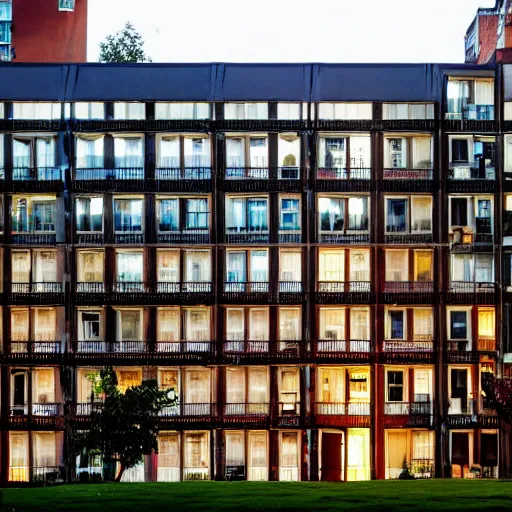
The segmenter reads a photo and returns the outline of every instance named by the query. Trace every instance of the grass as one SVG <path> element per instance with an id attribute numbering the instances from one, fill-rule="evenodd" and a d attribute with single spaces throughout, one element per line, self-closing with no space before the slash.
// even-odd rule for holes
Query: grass
<path id="1" fill-rule="evenodd" d="M 1 494 L 3 510 L 13 507 L 15 512 L 49 511 L 92 512 L 171 511 L 204 512 L 208 511 L 247 512 L 262 510 L 288 512 L 313 511 L 363 511 L 370 510 L 380 512 L 401 511 L 451 511 L 512 510 L 512 481 L 464 480 L 417 480 L 413 481 L 380 481 L 353 483 L 319 483 L 204 482 L 121 484 L 80 484 L 41 488 L 5 488 Z"/>

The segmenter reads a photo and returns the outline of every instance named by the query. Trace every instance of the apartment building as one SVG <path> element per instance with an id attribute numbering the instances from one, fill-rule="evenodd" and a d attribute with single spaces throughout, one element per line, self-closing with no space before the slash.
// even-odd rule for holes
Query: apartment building
<path id="1" fill-rule="evenodd" d="M 99 368 L 113 367 L 121 390 L 152 377 L 179 400 L 162 411 L 158 453 L 123 475 L 125 481 L 167 481 L 210 479 L 345 481 L 397 478 L 405 471 L 418 478 L 441 477 L 466 478 L 509 476 L 512 472 L 510 433 L 488 404 L 481 384 L 487 373 L 510 376 L 512 361 L 510 340 L 512 175 L 512 85 L 505 65 L 404 65 L 242 64 L 103 66 L 102 65 L 0 66 L 0 131 L 2 278 L 1 430 L 0 472 L 4 482 L 100 477 L 102 469 L 101 453 L 70 456 L 66 442 L 70 427 L 85 431 L 92 410 L 102 405 L 94 384 Z"/>

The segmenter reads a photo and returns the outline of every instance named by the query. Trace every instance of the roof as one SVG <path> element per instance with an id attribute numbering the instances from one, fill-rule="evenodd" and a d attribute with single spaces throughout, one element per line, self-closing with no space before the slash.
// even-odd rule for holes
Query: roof
<path id="1" fill-rule="evenodd" d="M 44 64 L 2 63 L 0 67 L 0 99 L 6 101 L 238 101 L 437 101 L 441 99 L 442 75 L 450 70 L 493 73 L 494 63 L 483 66 L 468 64 L 345 64 L 301 63 L 249 64 L 245 63 L 149 64 Z"/>

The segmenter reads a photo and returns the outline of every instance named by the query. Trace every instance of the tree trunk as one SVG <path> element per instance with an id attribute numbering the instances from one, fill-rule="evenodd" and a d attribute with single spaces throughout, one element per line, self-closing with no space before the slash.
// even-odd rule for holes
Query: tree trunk
<path id="1" fill-rule="evenodd" d="M 120 469 L 118 474 L 115 479 L 115 482 L 120 482 L 123 474 L 126 468 L 125 467 L 121 462 L 120 467 Z"/>

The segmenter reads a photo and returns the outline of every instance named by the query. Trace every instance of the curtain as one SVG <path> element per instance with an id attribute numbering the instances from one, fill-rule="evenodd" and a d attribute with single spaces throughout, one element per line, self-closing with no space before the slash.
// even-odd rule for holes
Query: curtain
<path id="1" fill-rule="evenodd" d="M 432 370 L 414 369 L 414 392 L 415 402 L 428 401 L 424 399 L 426 398 L 430 399 L 431 394 L 432 390 Z"/>
<path id="2" fill-rule="evenodd" d="M 433 340 L 433 314 L 432 309 L 413 308 L 413 322 L 414 341 Z"/>
<path id="3" fill-rule="evenodd" d="M 345 278 L 344 261 L 345 257 L 345 253 L 343 250 L 335 251 L 328 251 L 320 250 L 320 264 L 319 281 L 327 281 L 344 282 Z"/>
<path id="4" fill-rule="evenodd" d="M 226 404 L 244 404 L 246 395 L 245 386 L 245 370 L 242 368 L 226 368 Z"/>
<path id="5" fill-rule="evenodd" d="M 48 282 L 57 282 L 57 266 L 56 251 L 36 251 L 34 255 L 35 257 L 35 282 L 39 283 Z"/>
<path id="6" fill-rule="evenodd" d="M 267 138 L 263 137 L 249 137 L 250 167 L 259 168 L 264 168 L 268 167 L 268 155 Z"/>
<path id="7" fill-rule="evenodd" d="M 244 310 L 242 309 L 227 308 L 226 313 L 226 339 L 230 341 L 242 341 L 244 338 Z"/>
<path id="8" fill-rule="evenodd" d="M 136 252 L 117 252 L 116 256 L 117 272 L 117 282 L 143 282 L 143 254 Z"/>
<path id="9" fill-rule="evenodd" d="M 320 315 L 320 333 L 319 338 L 325 340 L 345 340 L 345 308 L 322 308 L 319 309 Z"/>
<path id="10" fill-rule="evenodd" d="M 252 250 L 250 254 L 250 281 L 258 283 L 264 283 L 268 282 L 268 251 Z"/>
<path id="11" fill-rule="evenodd" d="M 244 251 L 228 251 L 226 256 L 227 258 L 227 270 L 226 274 L 227 282 L 237 282 L 242 283 L 247 281 L 246 274 L 246 259 L 247 253 Z"/>
<path id="12" fill-rule="evenodd" d="M 245 167 L 245 163 L 244 148 L 245 139 L 241 138 L 228 137 L 226 140 L 226 168 L 241 168 Z"/>
<path id="13" fill-rule="evenodd" d="M 369 136 L 354 136 L 350 138 L 350 165 L 351 169 L 362 169 L 360 168 L 369 169 L 371 166 L 371 145 Z"/>
<path id="14" fill-rule="evenodd" d="M 346 159 L 346 138 L 320 138 L 320 144 L 319 167 L 323 167 L 331 169 L 337 169 L 342 170 L 346 169 L 347 164 Z"/>
<path id="15" fill-rule="evenodd" d="M 158 467 L 175 468 L 180 468 L 180 463 L 179 440 L 178 434 L 158 434 Z"/>
<path id="16" fill-rule="evenodd" d="M 248 225 L 249 231 L 264 231 L 268 230 L 267 215 L 267 206 L 268 200 L 265 198 L 250 198 L 247 200 L 248 214 Z"/>
<path id="17" fill-rule="evenodd" d="M 474 264 L 473 255 L 467 254 L 456 254 L 452 256 L 452 281 L 472 282 L 474 277 Z"/>
<path id="18" fill-rule="evenodd" d="M 369 468 L 370 464 L 369 460 L 370 444 L 370 429 L 355 429 L 349 428 L 347 431 L 348 454 L 347 467 L 347 480 L 351 481 L 356 480 L 369 480 Z"/>
<path id="19" fill-rule="evenodd" d="M 158 162 L 158 167 L 165 168 L 180 168 L 180 142 L 179 137 L 175 136 L 162 136 L 159 141 L 159 149 L 158 153 L 159 157 Z"/>
<path id="20" fill-rule="evenodd" d="M 298 467 L 298 436 L 297 432 L 281 432 L 281 458 L 280 465 L 283 467 Z"/>
<path id="21" fill-rule="evenodd" d="M 118 341 L 142 341 L 141 324 L 141 312 L 138 310 L 119 310 L 118 312 L 120 324 L 120 331 L 121 339 Z"/>
<path id="22" fill-rule="evenodd" d="M 35 313 L 35 324 L 34 341 L 56 341 L 56 314 L 55 309 L 36 308 Z"/>
<path id="23" fill-rule="evenodd" d="M 88 251 L 86 252 L 78 252 L 79 258 L 78 278 L 79 282 L 103 282 L 104 264 L 104 255 L 103 251 Z"/>
<path id="24" fill-rule="evenodd" d="M 115 228 L 115 232 L 138 232 L 142 231 L 142 219 L 143 199 L 129 199 L 125 200 L 117 199 L 114 202 Z"/>
<path id="25" fill-rule="evenodd" d="M 412 197 L 411 201 L 412 203 L 412 232 L 432 232 L 432 199 L 429 197 Z"/>
<path id="26" fill-rule="evenodd" d="M 320 221 L 320 229 L 323 231 L 342 231 L 344 228 L 344 211 L 345 199 L 339 199 L 320 197 L 319 199 Z"/>
<path id="27" fill-rule="evenodd" d="M 387 467 L 394 469 L 402 469 L 405 462 L 408 462 L 407 451 L 408 453 L 407 444 L 407 432 L 398 432 L 389 430 L 387 433 L 387 440 L 388 444 L 387 449 Z"/>
<path id="28" fill-rule="evenodd" d="M 476 258 L 475 281 L 478 283 L 490 283 L 494 282 L 493 267 L 493 256 L 489 255 L 476 255 L 475 258 Z"/>
<path id="29" fill-rule="evenodd" d="M 268 395 L 269 391 L 268 384 L 268 377 L 267 368 L 253 367 L 248 367 L 248 402 L 252 404 L 259 404 L 268 402 Z"/>
<path id="30" fill-rule="evenodd" d="M 343 380 L 344 369 L 340 368 L 319 368 L 319 378 L 317 394 L 319 401 L 329 403 L 329 402 L 340 403 L 340 404 L 345 402 L 345 396 L 343 384 Z"/>
<path id="31" fill-rule="evenodd" d="M 210 404 L 210 370 L 199 370 L 187 369 L 185 372 L 186 379 L 185 380 L 185 404 Z"/>
<path id="32" fill-rule="evenodd" d="M 29 341 L 29 309 L 11 309 L 11 341 Z"/>
<path id="33" fill-rule="evenodd" d="M 162 342 L 172 342 L 179 341 L 181 337 L 180 334 L 180 312 L 179 308 L 159 308 L 157 311 L 157 341 Z"/>
<path id="34" fill-rule="evenodd" d="M 413 459 L 418 460 L 434 460 L 434 432 L 428 431 L 412 431 L 412 443 Z"/>
<path id="35" fill-rule="evenodd" d="M 226 460 L 226 466 L 243 466 L 245 463 L 245 441 L 243 432 L 225 432 Z"/>
<path id="36" fill-rule="evenodd" d="M 103 120 L 105 117 L 105 108 L 103 102 L 75 102 L 75 118 L 80 119 Z"/>
<path id="37" fill-rule="evenodd" d="M 368 310 L 366 309 L 353 308 L 350 312 L 350 331 L 352 340 L 369 340 L 369 329 Z"/>
<path id="38" fill-rule="evenodd" d="M 370 254 L 369 250 L 361 250 L 350 250 L 350 282 L 356 282 L 361 281 L 366 282 L 370 282 Z"/>
<path id="39" fill-rule="evenodd" d="M 185 310 L 185 333 L 187 341 L 210 341 L 210 320 L 209 309 L 205 308 L 189 308 Z"/>
<path id="40" fill-rule="evenodd" d="M 412 141 L 413 165 L 414 169 L 431 169 L 433 164 L 432 149 L 432 137 L 413 137 Z"/>
<path id="41" fill-rule="evenodd" d="M 280 258 L 280 275 L 279 280 L 285 282 L 301 282 L 302 266 L 302 256 L 300 251 L 289 251 L 281 250 L 279 254 Z"/>
<path id="42" fill-rule="evenodd" d="M 12 283 L 30 283 L 30 251 L 16 251 L 11 253 L 12 269 Z"/>
<path id="43" fill-rule="evenodd" d="M 208 229 L 208 199 L 188 199 L 185 201 L 186 207 L 186 229 Z"/>
<path id="44" fill-rule="evenodd" d="M 202 468 L 208 468 L 208 438 L 206 433 L 196 433 L 198 434 L 187 433 L 185 436 L 185 468 L 199 469 Z"/>
<path id="45" fill-rule="evenodd" d="M 10 456 L 10 467 L 19 467 L 28 466 L 28 433 L 13 433 L 11 432 L 9 436 Z"/>
<path id="46" fill-rule="evenodd" d="M 141 137 L 130 137 L 126 136 L 124 137 L 118 136 L 114 138 L 115 168 L 139 168 L 144 166 L 143 142 Z"/>
<path id="47" fill-rule="evenodd" d="M 180 254 L 178 250 L 157 250 L 158 282 L 163 282 L 178 283 L 180 279 L 179 265 L 180 263 Z"/>
<path id="48" fill-rule="evenodd" d="M 386 274 L 385 278 L 387 282 L 403 282 L 408 281 L 408 250 L 386 250 L 385 254 Z"/>
<path id="49" fill-rule="evenodd" d="M 50 168 L 55 166 L 55 143 L 54 138 L 36 138 L 37 162 L 37 168 Z"/>
<path id="50" fill-rule="evenodd" d="M 93 374 L 97 370 L 90 368 L 85 369 L 78 369 L 77 388 L 77 401 L 80 403 L 89 402 L 91 398 L 92 392 L 92 383 L 88 376 L 89 374 Z"/>
<path id="51" fill-rule="evenodd" d="M 407 139 L 403 138 L 387 138 L 386 141 L 386 167 L 396 169 L 407 168 L 408 164 L 407 155 Z"/>
<path id="52" fill-rule="evenodd" d="M 101 135 L 96 135 L 92 138 L 83 136 L 77 137 L 76 142 L 76 149 L 77 153 L 76 158 L 76 168 L 102 168 L 104 164 L 104 160 L 103 156 L 104 150 L 104 137 Z"/>
<path id="53" fill-rule="evenodd" d="M 210 251 L 187 251 L 184 252 L 185 264 L 185 282 L 211 282 L 211 272 Z"/>
<path id="54" fill-rule="evenodd" d="M 120 370 L 116 370 L 116 372 L 118 383 L 117 387 L 121 393 L 125 393 L 128 388 L 140 385 L 142 381 L 142 372 L 139 370 L 128 370 L 122 369 Z"/>
<path id="55" fill-rule="evenodd" d="M 279 339 L 288 341 L 301 339 L 301 312 L 300 308 L 279 308 Z"/>
<path id="56" fill-rule="evenodd" d="M 368 197 L 352 197 L 348 199 L 348 230 L 364 230 L 368 229 Z"/>
<path id="57" fill-rule="evenodd" d="M 251 468 L 262 468 L 266 470 L 268 466 L 267 457 L 267 436 L 266 432 L 249 432 L 249 450 L 250 464 Z"/>
<path id="58" fill-rule="evenodd" d="M 159 223 L 158 224 L 158 228 L 160 232 L 164 232 L 179 231 L 179 199 L 166 199 L 164 200 L 158 200 L 157 202 Z"/>
<path id="59" fill-rule="evenodd" d="M 433 254 L 432 251 L 425 251 L 418 250 L 414 251 L 415 265 L 415 281 L 424 282 L 429 282 L 433 281 L 433 266 L 432 262 L 433 258 Z"/>
<path id="60" fill-rule="evenodd" d="M 475 105 L 494 105 L 494 81 L 491 80 L 487 81 L 479 80 L 475 80 Z"/>
<path id="61" fill-rule="evenodd" d="M 37 369 L 33 371 L 33 389 L 32 396 L 33 402 L 38 404 L 51 403 L 55 403 L 55 395 L 54 368 L 48 369 Z"/>
<path id="62" fill-rule="evenodd" d="M 478 309 L 478 335 L 484 337 L 495 338 L 495 314 L 494 309 Z"/>
<path id="63" fill-rule="evenodd" d="M 140 120 L 145 118 L 145 104 L 141 102 L 114 102 L 114 118 L 122 120 Z"/>
<path id="64" fill-rule="evenodd" d="M 235 230 L 236 232 L 245 231 L 247 226 L 246 211 L 246 203 L 244 198 L 230 198 L 226 197 L 226 204 L 227 226 L 228 230 Z"/>
<path id="65" fill-rule="evenodd" d="M 34 467 L 45 468 L 50 468 L 57 465 L 56 456 L 56 437 L 55 433 L 47 432 L 46 433 L 38 432 L 33 434 L 34 445 Z"/>
<path id="66" fill-rule="evenodd" d="M 30 139 L 23 139 L 13 138 L 13 168 L 29 168 L 33 166 L 32 155 L 32 147 Z"/>
<path id="67" fill-rule="evenodd" d="M 211 167 L 210 148 L 210 143 L 208 138 L 201 138 L 193 137 L 195 138 L 185 137 L 184 140 L 185 167 Z"/>
<path id="68" fill-rule="evenodd" d="M 89 231 L 102 232 L 103 228 L 103 197 L 89 197 L 87 198 L 78 198 L 76 202 L 77 213 L 76 224 L 77 231 L 83 231 L 87 232 Z"/>
<path id="69" fill-rule="evenodd" d="M 391 233 L 396 232 L 405 232 L 407 228 L 407 219 L 408 215 L 407 210 L 407 199 L 387 199 L 387 208 L 386 231 Z"/>
<path id="70" fill-rule="evenodd" d="M 249 312 L 249 339 L 253 341 L 269 341 L 269 325 L 268 308 L 251 308 Z"/>
<path id="71" fill-rule="evenodd" d="M 287 197 L 282 197 L 280 201 L 280 224 L 279 229 L 285 231 L 296 231 L 300 230 L 300 200 L 298 199 Z"/>

